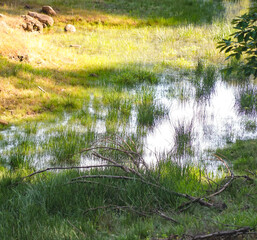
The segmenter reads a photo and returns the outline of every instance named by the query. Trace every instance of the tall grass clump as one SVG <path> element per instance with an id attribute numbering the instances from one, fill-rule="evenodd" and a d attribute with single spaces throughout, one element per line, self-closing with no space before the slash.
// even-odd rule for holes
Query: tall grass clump
<path id="1" fill-rule="evenodd" d="M 176 156 L 181 157 L 187 155 L 193 155 L 192 140 L 193 142 L 193 121 L 189 122 L 191 123 L 181 122 L 183 123 L 179 122 L 176 127 L 175 125 L 174 128 L 175 133 L 174 136 L 174 146 L 172 151 L 175 155 Z"/>
<path id="2" fill-rule="evenodd" d="M 50 134 L 52 135 L 46 142 L 44 148 L 45 149 L 48 156 L 52 156 L 52 160 L 51 161 L 52 165 L 78 164 L 79 160 L 75 155 L 82 147 L 85 142 L 83 142 L 83 135 L 75 130 L 71 129 L 67 129 L 63 128 L 58 130 Z"/>
<path id="3" fill-rule="evenodd" d="M 137 121 L 139 125 L 143 126 L 147 126 L 151 127 L 155 125 L 158 120 L 159 120 L 167 114 L 167 109 L 163 106 L 157 103 L 154 99 L 154 92 L 145 88 L 142 88 L 142 93 L 140 93 L 136 108 L 137 108 Z"/>
<path id="4" fill-rule="evenodd" d="M 200 100 L 204 100 L 209 99 L 215 88 L 215 84 L 217 80 L 217 78 L 216 69 L 214 65 L 208 65 L 207 67 L 205 66 L 203 61 L 199 60 L 201 61 L 198 61 L 198 64 L 195 71 L 195 79 L 193 80 L 195 88 L 196 88 L 196 99 Z"/>
<path id="5" fill-rule="evenodd" d="M 18 132 L 15 136 L 15 140 L 8 144 L 12 147 L 2 153 L 2 154 L 5 160 L 5 165 L 9 166 L 12 170 L 19 169 L 23 169 L 21 168 L 29 169 L 32 165 L 33 154 L 35 154 L 35 150 L 36 144 L 31 138 L 30 140 L 30 136 L 26 134 L 27 135 L 18 134 Z"/>
<path id="6" fill-rule="evenodd" d="M 111 82 L 116 84 L 118 85 L 130 87 L 138 85 L 143 83 L 150 84 L 154 84 L 158 83 L 158 79 L 155 73 L 145 70 L 133 70 L 129 69 L 127 70 L 123 70 L 119 72 L 116 73 L 111 80 Z"/>
<path id="7" fill-rule="evenodd" d="M 254 115 L 257 113 L 257 90 L 255 86 L 248 85 L 240 90 L 236 98 L 236 106 L 238 110 L 239 113 Z"/>

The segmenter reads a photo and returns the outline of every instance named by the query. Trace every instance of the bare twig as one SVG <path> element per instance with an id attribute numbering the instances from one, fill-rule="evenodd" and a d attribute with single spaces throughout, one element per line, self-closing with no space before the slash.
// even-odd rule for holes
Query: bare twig
<path id="1" fill-rule="evenodd" d="M 179 222 L 172 218 L 166 215 L 158 210 L 154 212 L 156 213 L 161 217 L 166 220 L 170 221 L 174 223 L 179 224 Z"/>
<path id="2" fill-rule="evenodd" d="M 67 219 L 67 222 L 76 230 L 86 238 L 86 234 L 83 232 L 78 228 L 74 225 Z"/>
<path id="3" fill-rule="evenodd" d="M 224 184 L 222 188 L 221 188 L 216 192 L 212 194 L 211 194 L 205 198 L 210 198 L 215 196 L 219 194 L 225 190 L 225 189 L 229 187 L 232 182 L 234 181 L 235 177 L 234 173 L 232 171 L 228 166 L 226 162 L 222 158 L 217 155 L 215 155 L 216 158 L 224 164 L 229 172 L 231 177 L 228 182 Z"/>
<path id="4" fill-rule="evenodd" d="M 209 234 L 203 235 L 199 235 L 195 236 L 190 240 L 201 240 L 214 239 L 216 237 L 226 237 L 230 236 L 231 237 L 237 235 L 241 235 L 250 233 L 251 228 L 249 227 L 244 227 L 236 230 L 232 230 L 216 232 Z"/>
<path id="5" fill-rule="evenodd" d="M 23 179 L 31 177 L 37 174 L 38 174 L 49 171 L 58 170 L 67 170 L 78 169 L 82 169 L 99 168 L 114 167 L 118 167 L 120 168 L 124 166 L 122 165 L 115 164 L 111 165 L 109 164 L 105 164 L 103 165 L 99 165 L 83 166 L 79 166 L 63 167 L 57 167 L 47 168 L 39 171 L 33 172 L 33 173 L 22 178 Z"/>
<path id="6" fill-rule="evenodd" d="M 39 86 L 38 87 L 42 92 L 46 93 L 46 91 L 42 88 Z"/>
<path id="7" fill-rule="evenodd" d="M 115 179 L 130 180 L 139 180 L 136 178 L 124 176 L 110 175 L 84 175 L 86 176 L 82 176 L 75 178 L 74 178 L 70 181 L 76 181 L 81 179 L 96 178 L 104 178 Z"/>
<path id="8" fill-rule="evenodd" d="M 106 184 L 99 182 L 95 181 L 81 180 L 76 180 L 78 181 L 74 181 L 67 183 L 66 182 L 66 186 L 68 184 L 83 183 L 83 184 L 88 183 L 101 185 L 107 187 L 116 189 L 122 191 L 126 191 L 126 189 L 114 186 L 107 184 Z"/>
<path id="9" fill-rule="evenodd" d="M 257 175 L 257 174 L 252 171 L 251 171 L 247 169 L 244 170 L 247 172 L 248 172 L 252 175 L 256 177 Z"/>

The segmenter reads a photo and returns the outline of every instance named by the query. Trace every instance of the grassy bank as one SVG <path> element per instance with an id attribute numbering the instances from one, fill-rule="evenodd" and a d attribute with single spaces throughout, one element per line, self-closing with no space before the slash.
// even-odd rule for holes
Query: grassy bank
<path id="1" fill-rule="evenodd" d="M 46 112 L 55 114 L 69 108 L 80 109 L 83 102 L 88 102 L 88 96 L 92 93 L 102 92 L 101 85 L 118 84 L 124 87 L 144 82 L 153 84 L 158 78 L 158 74 L 167 68 L 186 69 L 192 69 L 196 66 L 199 59 L 219 66 L 225 58 L 216 48 L 216 42 L 231 32 L 230 20 L 234 13 L 239 14 L 249 5 L 249 1 L 244 1 L 237 5 L 226 1 L 225 7 L 219 2 L 204 2 L 196 12 L 191 9 L 199 5 L 194 1 L 176 2 L 171 3 L 164 1 L 157 5 L 155 1 L 147 4 L 140 1 L 127 2 L 113 1 L 108 2 L 76 1 L 69 2 L 57 1 L 43 2 L 57 7 L 60 11 L 55 19 L 56 24 L 42 35 L 21 32 L 18 28 L 19 15 L 28 12 L 24 8 L 25 3 L 21 1 L 13 1 L 0 5 L 0 12 L 7 15 L 4 20 L 11 26 L 7 30 L 1 26 L 0 54 L 18 60 L 23 56 L 28 56 L 29 63 L 18 63 L 4 58 L 0 58 L 1 64 L 0 77 L 1 85 L 0 97 L 2 101 L 0 111 L 1 119 L 11 122 L 17 122 L 24 119 L 38 117 Z M 67 34 L 63 32 L 64 25 L 69 22 L 75 24 L 78 31 L 74 34 Z M 36 10 L 42 5 L 40 1 L 26 2 Z M 140 19 L 137 12 L 140 8 L 146 8 L 144 19 Z M 175 25 L 168 15 L 174 16 L 174 8 L 179 14 Z M 150 23 L 131 25 L 129 21 L 149 21 Z M 157 17 L 163 12 L 162 20 L 167 22 L 168 27 Z M 112 24 L 112 18 L 119 19 L 119 24 Z M 222 11 L 217 12 L 217 3 L 226 13 Z M 103 24 L 101 19 L 104 14 L 106 20 Z M 194 19 L 191 14 L 199 16 L 199 19 Z M 94 14 L 95 18 L 89 18 L 90 14 Z M 42 88 L 47 94 L 43 93 L 38 87 Z M 65 18 L 67 13 L 71 20 Z M 69 46 L 79 46 L 78 48 Z M 160 20 L 154 21 L 155 18 Z"/>
<path id="2" fill-rule="evenodd" d="M 32 1 L 14 0 L 6 2 L 0 1 L 0 13 L 6 14 L 0 21 L 5 21 L 8 26 L 0 23 L 0 119 L 9 122 L 8 126 L 0 126 L 0 239 L 124 239 L 187 239 L 196 234 L 235 229 L 246 226 L 257 232 L 256 185 L 256 140 L 238 141 L 233 145 L 217 150 L 217 154 L 226 160 L 236 176 L 242 174 L 247 176 L 233 178 L 228 169 L 222 165 L 215 176 L 204 172 L 201 167 L 185 163 L 177 164 L 182 156 L 193 155 L 193 123 L 182 122 L 174 126 L 174 150 L 167 155 L 159 155 L 154 166 L 148 166 L 142 159 L 145 137 L 159 121 L 167 116 L 168 109 L 161 102 L 155 86 L 185 79 L 192 85 L 191 89 L 170 89 L 170 97 L 187 101 L 187 95 L 195 95 L 196 103 L 206 103 L 213 93 L 217 79 L 217 71 L 224 63 L 225 56 L 216 49 L 217 42 L 233 31 L 230 22 L 232 18 L 246 11 L 250 4 L 250 0 L 234 1 L 203 1 L 185 0 L 181 1 L 165 0 L 133 1 L 103 0 L 95 1 L 71 0 L 36 0 Z M 44 30 L 44 34 L 24 33 L 19 26 L 19 15 L 27 13 L 26 5 L 36 11 L 46 4 L 52 5 L 57 11 L 54 26 Z M 256 113 L 256 90 L 247 88 L 239 94 L 236 103 L 240 113 Z M 105 164 L 88 169 L 50 170 L 22 179 L 27 175 L 46 166 L 61 167 L 85 164 Z M 76 33 L 64 33 L 63 28 L 68 23 L 75 24 Z M 245 124 L 246 130 L 256 132 L 256 122 L 248 120 Z M 254 240 L 256 235 L 250 234 L 242 238 Z M 225 185 L 226 189 L 217 195 L 211 196 Z M 107 146 L 106 141 L 113 138 L 117 141 Z"/>
<path id="3" fill-rule="evenodd" d="M 0 206 L 1 211 L 0 218 L 1 222 L 0 235 L 2 239 L 129 239 L 161 239 L 176 235 L 180 236 L 184 234 L 193 235 L 200 233 L 209 233 L 214 231 L 234 229 L 246 226 L 256 229 L 257 222 L 256 207 L 256 179 L 254 182 L 237 179 L 226 191 L 210 200 L 227 207 L 221 211 L 214 208 L 208 208 L 195 203 L 188 209 L 182 212 L 177 209 L 181 204 L 187 202 L 182 198 L 177 196 L 171 192 L 185 193 L 196 197 L 209 194 L 217 190 L 216 183 L 207 181 L 204 177 L 199 175 L 200 171 L 189 166 L 182 168 L 173 163 L 167 162 L 151 172 L 151 178 L 158 180 L 158 185 L 170 191 L 165 191 L 157 187 L 137 181 L 135 176 L 116 169 L 93 170 L 88 172 L 67 171 L 58 174 L 50 173 L 45 173 L 21 181 L 20 177 L 29 173 L 22 171 L 11 173 L 6 170 L 1 169 L 1 188 L 0 195 L 1 202 Z M 115 179 L 102 179 L 98 178 L 75 182 L 71 179 L 90 175 L 124 175 L 135 180 Z M 250 235 L 244 239 L 256 239 Z M 221 187 L 223 183 L 218 180 L 217 184 Z M 150 181 L 150 175 L 146 178 Z"/>

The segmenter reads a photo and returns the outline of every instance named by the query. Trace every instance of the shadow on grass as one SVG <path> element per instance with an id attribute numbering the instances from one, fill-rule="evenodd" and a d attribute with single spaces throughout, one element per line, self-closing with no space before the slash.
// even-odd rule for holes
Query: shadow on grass
<path id="1" fill-rule="evenodd" d="M 102 97 L 106 95 L 108 91 L 113 93 L 119 94 L 122 100 L 125 96 L 121 96 L 130 89 L 135 88 L 141 84 L 145 84 L 150 85 L 158 83 L 159 80 L 155 73 L 142 69 L 134 64 L 129 64 L 123 67 L 119 66 L 115 68 L 86 69 L 65 71 L 47 68 L 36 68 L 28 64 L 12 62 L 4 58 L 0 58 L 0 78 L 2 78 L 2 83 L 0 86 L 0 96 L 3 95 L 3 100 L 0 106 L 0 115 L 5 112 L 10 112 L 8 121 L 11 120 L 11 115 L 16 116 L 18 111 L 23 111 L 22 115 L 32 115 L 45 113 L 47 112 L 56 114 L 65 111 L 81 109 L 89 104 L 92 95 L 96 95 L 95 104 L 99 98 L 99 104 L 102 104 Z"/>

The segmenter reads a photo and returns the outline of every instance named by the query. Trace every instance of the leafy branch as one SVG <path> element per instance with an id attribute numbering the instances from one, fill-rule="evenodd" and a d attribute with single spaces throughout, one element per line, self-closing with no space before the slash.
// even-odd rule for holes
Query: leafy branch
<path id="1" fill-rule="evenodd" d="M 226 60 L 231 59 L 241 60 L 243 56 L 245 58 L 245 62 L 241 62 L 239 69 L 234 69 L 233 67 L 229 67 L 225 69 L 228 75 L 234 70 L 238 72 L 242 71 L 245 76 L 254 75 L 252 76 L 257 77 L 257 12 L 257 8 L 252 8 L 250 12 L 234 19 L 232 23 L 237 31 L 230 35 L 230 38 L 224 39 L 220 42 L 218 42 L 217 48 L 220 48 L 221 53 L 223 51 L 229 54 Z"/>

